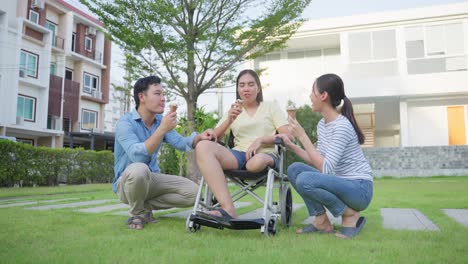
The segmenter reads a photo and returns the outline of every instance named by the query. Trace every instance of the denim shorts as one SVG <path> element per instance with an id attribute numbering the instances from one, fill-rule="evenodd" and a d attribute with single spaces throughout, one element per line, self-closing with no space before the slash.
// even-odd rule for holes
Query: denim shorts
<path id="1" fill-rule="evenodd" d="M 238 170 L 246 170 L 246 165 L 247 161 L 246 156 L 246 152 L 239 151 L 234 149 L 230 149 L 231 153 L 233 154 L 236 159 L 238 163 Z M 279 164 L 279 156 L 275 153 L 263 153 L 272 157 L 274 164 L 273 168 L 276 169 L 278 168 Z"/>

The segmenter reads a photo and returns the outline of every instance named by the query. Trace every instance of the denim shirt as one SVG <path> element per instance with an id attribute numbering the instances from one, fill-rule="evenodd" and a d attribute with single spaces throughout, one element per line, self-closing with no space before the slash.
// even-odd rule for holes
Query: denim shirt
<path id="1" fill-rule="evenodd" d="M 144 122 L 138 112 L 134 109 L 133 111 L 123 116 L 116 125 L 114 152 L 114 178 L 112 186 L 112 191 L 117 192 L 117 181 L 127 166 L 133 163 L 139 162 L 147 164 L 151 172 L 159 173 L 160 169 L 157 162 L 158 152 L 163 142 L 165 142 L 177 149 L 183 151 L 188 151 L 192 149 L 193 140 L 197 134 L 193 133 L 188 137 L 183 137 L 174 130 L 171 130 L 165 134 L 161 142 L 157 147 L 153 154 L 149 154 L 144 144 L 144 143 L 156 130 L 161 124 L 162 117 L 159 113 L 155 116 L 155 120 L 150 130 L 145 126 Z"/>

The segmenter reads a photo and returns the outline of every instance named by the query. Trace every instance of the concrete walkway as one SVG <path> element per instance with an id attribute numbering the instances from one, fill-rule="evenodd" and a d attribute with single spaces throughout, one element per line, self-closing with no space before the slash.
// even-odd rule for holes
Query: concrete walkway
<path id="1" fill-rule="evenodd" d="M 0 210 L 4 208 L 21 207 L 28 210 L 48 210 L 83 207 L 73 210 L 78 213 L 109 213 L 113 215 L 128 215 L 128 206 L 115 199 L 106 199 L 75 202 L 70 203 L 69 200 L 76 200 L 80 198 L 70 198 L 50 200 L 34 200 L 28 199 L 7 199 L 0 201 Z M 381 208 L 380 211 L 382 219 L 382 225 L 384 229 L 401 230 L 440 231 L 439 227 L 420 211 L 414 208 Z M 441 209 L 446 215 L 461 225 L 468 227 L 468 209 Z M 158 210 L 157 212 L 160 217 L 186 218 L 191 213 L 192 209 L 186 209 L 181 211 L 175 207 L 174 209 Z M 263 208 L 258 208 L 239 216 L 244 219 L 261 217 Z M 341 218 L 335 218 L 328 211 L 327 213 L 332 223 L 336 225 L 341 225 Z M 235 207 L 240 208 L 250 206 L 251 202 L 236 202 Z M 294 203 L 292 211 L 296 211 L 304 207 L 304 204 Z M 303 224 L 308 224 L 313 221 L 313 217 L 309 217 L 302 221 Z M 380 221 L 380 219 L 368 219 L 368 221 Z M 48 205 L 40 205 L 44 203 L 48 203 Z M 36 205 L 38 206 L 28 207 L 31 205 Z"/>
<path id="2" fill-rule="evenodd" d="M 422 213 L 416 209 L 389 208 L 382 208 L 381 213 L 383 220 L 383 227 L 387 229 L 408 230 L 420 230 L 439 231 L 439 228 L 433 223 Z"/>

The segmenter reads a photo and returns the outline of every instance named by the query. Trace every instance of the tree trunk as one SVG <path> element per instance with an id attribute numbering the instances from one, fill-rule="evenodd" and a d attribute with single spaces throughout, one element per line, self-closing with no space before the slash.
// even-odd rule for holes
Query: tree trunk
<path id="1" fill-rule="evenodd" d="M 187 175 L 186 177 L 198 184 L 201 178 L 201 174 L 199 170 L 198 166 L 196 162 L 195 151 L 193 150 L 191 151 L 186 153 L 187 161 Z M 195 114 L 197 102 L 196 98 L 195 100 L 186 100 L 187 102 L 187 117 L 189 125 L 189 135 L 193 132 L 195 131 Z M 199 132 L 203 132 L 201 131 L 196 131 Z"/>

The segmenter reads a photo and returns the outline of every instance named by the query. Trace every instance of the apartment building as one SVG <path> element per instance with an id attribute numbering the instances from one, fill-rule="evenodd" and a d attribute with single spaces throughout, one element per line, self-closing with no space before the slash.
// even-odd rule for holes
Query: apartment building
<path id="1" fill-rule="evenodd" d="M 95 18 L 62 0 L 16 0 L 14 1 L 4 1 L 0 7 L 0 103 L 2 110 L 0 116 L 0 135 L 14 137 L 19 141 L 38 146 L 60 147 L 65 146 L 75 147 L 80 146 L 93 149 L 105 149 L 114 138 L 104 132 L 105 105 L 109 102 L 109 85 L 111 44 L 102 31 L 104 25 Z"/>
<path id="2" fill-rule="evenodd" d="M 264 97 L 269 100 L 277 100 L 283 108 L 288 100 L 296 101 L 298 105 L 310 104 L 309 97 L 314 79 L 324 73 L 335 72 L 343 78 L 347 95 L 354 104 L 357 119 L 367 138 L 365 146 L 386 147 L 466 145 L 468 140 L 468 63 L 467 59 L 468 43 L 468 3 L 462 3 L 360 15 L 307 21 L 288 42 L 286 48 L 250 62 L 251 67 L 265 70 L 262 75 L 262 81 L 265 87 Z"/>

